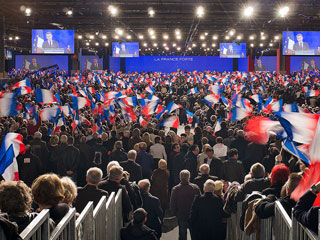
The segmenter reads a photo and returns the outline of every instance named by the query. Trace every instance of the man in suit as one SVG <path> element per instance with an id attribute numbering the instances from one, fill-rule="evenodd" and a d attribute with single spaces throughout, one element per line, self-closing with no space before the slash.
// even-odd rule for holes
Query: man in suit
<path id="1" fill-rule="evenodd" d="M 228 160 L 223 163 L 222 174 L 222 178 L 223 180 L 231 182 L 236 181 L 240 183 L 243 183 L 245 175 L 243 166 L 242 162 L 237 160 L 238 158 L 238 150 L 234 148 L 232 148 L 229 153 L 229 160 Z"/>
<path id="2" fill-rule="evenodd" d="M 105 191 L 97 188 L 97 185 L 101 180 L 103 173 L 100 168 L 94 167 L 88 170 L 86 175 L 86 179 L 87 185 L 78 188 L 78 194 L 75 201 L 75 205 L 77 212 L 81 213 L 89 201 L 93 201 L 94 209 L 98 203 L 103 196 L 109 197 L 108 196 L 108 192 Z"/>
<path id="3" fill-rule="evenodd" d="M 34 56 L 32 59 L 32 62 L 29 66 L 29 70 L 36 71 L 37 71 L 41 68 L 40 64 L 37 63 L 37 60 Z"/>
<path id="4" fill-rule="evenodd" d="M 219 159 L 213 156 L 214 154 L 213 148 L 210 147 L 206 149 L 206 154 L 208 157 L 204 159 L 204 163 L 208 164 L 210 168 L 209 174 L 213 176 L 217 176 L 220 180 L 222 176 L 222 168 L 223 162 Z"/>
<path id="5" fill-rule="evenodd" d="M 297 36 L 296 37 L 298 42 L 294 44 L 293 49 L 295 51 L 307 51 L 309 50 L 309 46 L 307 42 L 303 42 L 303 38 L 302 34 L 297 34 Z"/>
<path id="6" fill-rule="evenodd" d="M 148 179 L 144 179 L 140 181 L 139 181 L 138 185 L 141 193 L 142 201 L 143 201 L 142 208 L 146 210 L 147 212 L 147 220 L 145 224 L 145 225 L 153 230 L 155 230 L 159 239 L 161 238 L 162 232 L 163 211 L 161 208 L 160 202 L 159 198 L 156 197 L 150 194 L 150 182 Z"/>
<path id="7" fill-rule="evenodd" d="M 120 163 L 122 167 L 123 167 L 125 171 L 129 172 L 130 176 L 130 179 L 128 179 L 132 182 L 139 182 L 142 178 L 142 170 L 140 165 L 135 162 L 137 154 L 135 150 L 130 150 L 128 153 L 128 161 L 125 161 Z"/>
<path id="8" fill-rule="evenodd" d="M 261 59 L 257 59 L 257 64 L 255 66 L 255 71 L 266 71 L 266 66 L 264 65 L 262 65 L 262 63 Z"/>
<path id="9" fill-rule="evenodd" d="M 46 49 L 47 48 L 59 48 L 59 46 L 58 42 L 52 39 L 52 36 L 53 38 L 52 32 L 47 32 L 46 35 L 47 41 L 43 42 L 42 47 L 42 48 Z"/>
<path id="10" fill-rule="evenodd" d="M 96 58 L 93 59 L 93 64 L 91 66 L 91 70 L 102 70 L 102 68 L 101 64 L 98 63 L 98 59 Z"/>
<path id="11" fill-rule="evenodd" d="M 195 178 L 194 180 L 194 184 L 196 184 L 199 188 L 202 194 L 203 192 L 203 187 L 205 182 L 209 179 L 213 180 L 214 181 L 218 180 L 218 177 L 209 175 L 210 169 L 209 165 L 207 164 L 202 164 L 199 169 L 201 175 Z"/>
<path id="12" fill-rule="evenodd" d="M 126 47 L 124 43 L 122 44 L 121 45 L 121 50 L 119 52 L 120 56 L 123 54 L 129 54 L 129 50 L 124 47 Z"/>
<path id="13" fill-rule="evenodd" d="M 230 44 L 228 47 L 227 53 L 225 54 L 230 55 L 236 55 L 236 51 L 234 49 L 233 51 L 233 46 Z"/>
<path id="14" fill-rule="evenodd" d="M 318 71 L 319 69 L 320 68 L 316 65 L 315 64 L 315 60 L 313 59 L 310 60 L 310 65 L 308 67 L 308 71 Z"/>
<path id="15" fill-rule="evenodd" d="M 150 179 L 152 174 L 153 168 L 153 159 L 152 155 L 146 152 L 147 146 L 148 145 L 144 142 L 140 142 L 139 145 L 140 152 L 137 155 L 137 157 L 136 162 L 140 165 L 142 169 L 142 174 L 144 179 L 145 178 Z"/>

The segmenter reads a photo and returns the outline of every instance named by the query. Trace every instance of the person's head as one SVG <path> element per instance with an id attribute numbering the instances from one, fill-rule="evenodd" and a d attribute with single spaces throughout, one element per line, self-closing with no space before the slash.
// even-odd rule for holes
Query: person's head
<path id="1" fill-rule="evenodd" d="M 189 183 L 190 179 L 190 172 L 187 170 L 183 170 L 179 173 L 181 174 L 179 175 L 181 183 L 185 184 Z"/>
<path id="2" fill-rule="evenodd" d="M 52 174 L 46 174 L 42 175 L 35 179 L 31 187 L 32 194 L 35 202 L 41 207 L 41 206 L 45 206 L 45 208 L 48 208 L 53 207 L 59 204 L 64 198 L 64 187 L 62 182 L 60 178 L 55 174 L 50 173 Z"/>
<path id="3" fill-rule="evenodd" d="M 64 188 L 64 197 L 63 202 L 67 204 L 71 207 L 73 202 L 77 196 L 77 187 L 73 180 L 69 177 L 65 176 L 66 177 L 62 177 L 61 180 L 63 184 Z"/>
<path id="4" fill-rule="evenodd" d="M 123 148 L 123 146 L 122 141 L 116 141 L 114 145 L 114 150 L 122 150 Z"/>
<path id="5" fill-rule="evenodd" d="M 132 137 L 136 138 L 140 136 L 140 130 L 137 128 L 135 128 L 132 133 Z"/>
<path id="6" fill-rule="evenodd" d="M 30 189 L 26 184 L 21 181 L 16 182 L 12 181 L 5 182 L 3 181 L 0 185 L 0 208 L 1 212 L 6 213 L 10 216 L 14 216 L 18 214 L 25 213 L 29 212 L 32 202 L 31 190 Z"/>
<path id="7" fill-rule="evenodd" d="M 121 44 L 121 49 L 124 50 L 125 50 L 125 44 Z"/>
<path id="8" fill-rule="evenodd" d="M 223 194 L 223 190 L 224 184 L 221 180 L 216 180 L 218 181 L 214 181 L 215 186 L 214 193 L 215 194 L 221 196 Z"/>
<path id="9" fill-rule="evenodd" d="M 146 151 L 147 149 L 147 144 L 145 142 L 141 142 L 140 141 L 139 146 L 140 151 Z"/>
<path id="10" fill-rule="evenodd" d="M 271 185 L 283 185 L 287 180 L 290 173 L 290 172 L 289 168 L 285 165 L 281 163 L 282 164 L 275 165 L 272 170 L 271 173 L 271 177 L 270 179 Z"/>
<path id="11" fill-rule="evenodd" d="M 166 170 L 167 168 L 167 163 L 164 159 L 160 159 L 158 163 L 158 168 L 162 170 Z"/>
<path id="12" fill-rule="evenodd" d="M 71 136 L 69 136 L 67 142 L 68 145 L 73 145 L 74 143 L 74 138 Z"/>
<path id="13" fill-rule="evenodd" d="M 176 152 L 180 152 L 180 145 L 178 143 L 174 143 L 172 146 L 172 151 Z"/>
<path id="14" fill-rule="evenodd" d="M 191 128 L 189 125 L 186 125 L 185 128 L 185 132 L 187 135 L 190 134 Z"/>
<path id="15" fill-rule="evenodd" d="M 107 174 L 109 177 L 110 169 L 114 166 L 120 166 L 119 162 L 117 161 L 112 161 L 108 163 L 107 168 Z"/>
<path id="16" fill-rule="evenodd" d="M 237 133 L 237 137 L 244 137 L 244 131 L 242 130 L 238 130 Z"/>
<path id="17" fill-rule="evenodd" d="M 217 137 L 216 139 L 216 143 L 219 144 L 221 144 L 223 142 L 223 138 L 221 137 Z"/>
<path id="18" fill-rule="evenodd" d="M 203 175 L 208 175 L 210 171 L 210 166 L 207 164 L 202 164 L 199 168 L 199 170 L 202 176 Z"/>
<path id="19" fill-rule="evenodd" d="M 182 133 L 180 136 L 180 138 L 182 143 L 186 141 L 187 139 L 187 134 L 186 133 Z"/>
<path id="20" fill-rule="evenodd" d="M 303 35 L 301 34 L 297 34 L 297 36 L 296 37 L 298 42 L 302 42 L 303 40 Z"/>
<path id="21" fill-rule="evenodd" d="M 213 180 L 209 179 L 204 183 L 203 191 L 206 192 L 204 193 L 209 192 L 214 193 L 215 188 L 215 184 Z"/>
<path id="22" fill-rule="evenodd" d="M 50 139 L 50 144 L 53 145 L 57 145 L 59 142 L 59 137 L 55 135 L 52 135 Z"/>
<path id="23" fill-rule="evenodd" d="M 141 225 L 145 223 L 147 219 L 147 213 L 143 208 L 139 208 L 135 210 L 133 214 L 133 223 L 137 225 Z"/>
<path id="24" fill-rule="evenodd" d="M 155 143 L 160 143 L 161 145 L 162 141 L 162 140 L 160 136 L 156 136 L 155 139 Z"/>
<path id="25" fill-rule="evenodd" d="M 136 161 L 134 160 L 136 160 L 137 152 L 134 150 L 130 150 L 128 153 L 128 160 Z"/>
<path id="26" fill-rule="evenodd" d="M 228 129 L 228 137 L 230 138 L 234 136 L 234 132 L 233 129 Z"/>
<path id="27" fill-rule="evenodd" d="M 229 50 L 232 50 L 233 48 L 233 46 L 231 44 L 228 46 Z"/>
<path id="28" fill-rule="evenodd" d="M 211 147 L 210 144 L 204 144 L 202 148 L 202 152 L 205 153 L 206 153 L 206 149 Z"/>
<path id="29" fill-rule="evenodd" d="M 67 144 L 68 138 L 66 135 L 61 135 L 60 138 L 60 143 Z"/>
<path id="30" fill-rule="evenodd" d="M 37 60 L 34 56 L 32 59 L 32 63 L 35 64 L 37 63 Z"/>
<path id="31" fill-rule="evenodd" d="M 37 131 L 37 132 L 34 133 L 34 139 L 41 139 L 42 137 L 42 133 Z"/>
<path id="32" fill-rule="evenodd" d="M 261 59 L 257 59 L 257 64 L 260 65 L 261 65 Z"/>
<path id="33" fill-rule="evenodd" d="M 313 59 L 311 59 L 310 62 L 311 65 L 315 65 L 315 60 Z"/>
<path id="34" fill-rule="evenodd" d="M 141 193 L 145 193 L 150 191 L 150 185 L 151 185 L 149 180 L 147 179 L 143 179 L 139 181 L 138 184 L 139 188 L 141 192 Z"/>
<path id="35" fill-rule="evenodd" d="M 97 58 L 93 58 L 93 62 L 94 64 L 98 64 L 98 59 Z"/>
<path id="36" fill-rule="evenodd" d="M 108 134 L 105 132 L 104 131 L 101 135 L 102 140 L 105 142 L 108 140 Z"/>
<path id="37" fill-rule="evenodd" d="M 238 150 L 235 148 L 231 148 L 233 149 L 230 149 L 229 153 L 229 157 L 234 159 L 238 159 Z"/>
<path id="38" fill-rule="evenodd" d="M 202 137 L 201 141 L 202 145 L 210 143 L 209 142 L 209 141 L 207 137 Z"/>
<path id="39" fill-rule="evenodd" d="M 286 183 L 286 194 L 289 195 L 292 193 L 299 184 L 302 178 L 302 175 L 297 173 L 291 173 L 288 178 L 287 182 Z"/>
<path id="40" fill-rule="evenodd" d="M 198 155 L 199 151 L 199 149 L 198 145 L 195 144 L 190 147 L 190 153 L 191 151 L 194 155 Z"/>
<path id="41" fill-rule="evenodd" d="M 96 185 L 101 181 L 103 174 L 102 170 L 101 169 L 96 167 L 92 167 L 87 170 L 86 176 L 86 180 L 87 184 L 92 185 Z"/>
<path id="42" fill-rule="evenodd" d="M 213 148 L 209 147 L 206 149 L 206 154 L 210 160 L 211 159 L 213 158 L 213 154 L 214 154 Z"/>
<path id="43" fill-rule="evenodd" d="M 52 32 L 47 32 L 46 35 L 47 40 L 51 41 L 52 39 Z"/>
<path id="44" fill-rule="evenodd" d="M 256 163 L 252 165 L 250 169 L 250 173 L 252 178 L 263 178 L 265 175 L 265 170 L 264 166 L 260 163 Z"/>
<path id="45" fill-rule="evenodd" d="M 111 168 L 109 174 L 109 178 L 111 181 L 118 182 L 118 184 L 121 180 L 123 176 L 123 168 L 119 166 L 114 166 L 112 167 Z"/>

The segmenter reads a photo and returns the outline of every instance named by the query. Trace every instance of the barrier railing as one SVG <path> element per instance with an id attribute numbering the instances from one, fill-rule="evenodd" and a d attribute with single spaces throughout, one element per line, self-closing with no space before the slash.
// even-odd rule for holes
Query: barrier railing
<path id="1" fill-rule="evenodd" d="M 295 240 L 319 240 L 320 238 L 320 236 L 319 236 L 315 233 L 309 229 L 305 227 L 300 223 L 298 222 L 296 218 L 292 216 L 292 239 Z M 320 215 L 320 211 L 319 209 L 318 216 L 318 222 L 319 224 Z M 320 233 L 320 230 L 319 232 L 318 234 Z"/>
<path id="2" fill-rule="evenodd" d="M 276 201 L 275 204 L 275 208 L 274 227 L 273 225 L 274 231 L 273 231 L 275 239 L 276 240 L 288 240 L 292 239 L 292 221 L 291 219 L 285 210 L 282 205 L 279 201 Z"/>
<path id="3" fill-rule="evenodd" d="M 50 240 L 58 240 L 56 239 L 63 240 L 75 240 L 76 238 L 76 230 L 75 226 L 76 218 L 76 210 L 75 208 L 71 208 L 65 216 L 61 220 L 53 231 L 51 235 Z"/>
<path id="4" fill-rule="evenodd" d="M 115 197 L 115 216 L 117 216 L 115 223 L 115 229 L 116 233 L 115 236 L 115 240 L 120 240 L 120 231 L 123 225 L 122 205 L 122 189 L 120 189 L 117 193 Z"/>
<path id="5" fill-rule="evenodd" d="M 271 218 L 261 219 L 260 220 L 260 240 L 272 240 L 273 228 L 273 217 L 269 217 Z"/>
<path id="6" fill-rule="evenodd" d="M 24 230 L 20 235 L 23 240 L 35 239 L 48 240 L 49 238 L 50 233 L 49 226 L 49 211 L 50 210 L 46 209 L 41 211 L 38 215 Z"/>
<path id="7" fill-rule="evenodd" d="M 115 236 L 116 233 L 115 228 L 115 221 L 114 219 L 116 215 L 115 214 L 115 194 L 116 193 L 112 192 L 107 201 L 106 206 L 106 227 L 107 231 L 105 240 L 106 239 L 116 239 Z"/>
<path id="8" fill-rule="evenodd" d="M 93 203 L 94 202 L 90 201 L 83 210 L 80 215 L 76 220 L 77 239 L 80 240 L 94 240 L 95 238 L 95 232 L 93 229 Z"/>
<path id="9" fill-rule="evenodd" d="M 95 209 L 94 210 L 93 214 L 95 233 L 95 238 L 96 240 L 100 240 L 105 239 L 106 235 L 106 198 L 104 195 L 100 200 Z"/>

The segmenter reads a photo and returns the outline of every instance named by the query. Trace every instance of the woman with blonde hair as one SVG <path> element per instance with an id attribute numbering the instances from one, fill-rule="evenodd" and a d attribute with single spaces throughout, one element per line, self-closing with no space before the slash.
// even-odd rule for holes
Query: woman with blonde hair
<path id="1" fill-rule="evenodd" d="M 151 145 L 153 145 L 152 140 L 151 142 L 150 134 L 147 132 L 145 132 L 142 137 L 143 141 L 147 144 L 147 152 L 151 151 L 150 150 Z"/>
<path id="2" fill-rule="evenodd" d="M 204 164 L 204 160 L 208 157 L 206 153 L 206 149 L 211 147 L 210 144 L 204 144 L 202 148 L 202 153 L 199 154 L 197 158 L 197 171 L 198 171 L 200 166 L 203 164 Z"/>
<path id="3" fill-rule="evenodd" d="M 169 208 L 168 184 L 168 180 L 170 175 L 169 171 L 167 169 L 167 163 L 164 159 L 160 159 L 158 163 L 158 168 L 154 170 L 152 175 L 151 178 L 152 185 L 151 186 L 151 194 L 159 198 L 161 205 L 163 211 L 164 211 Z"/>
<path id="4" fill-rule="evenodd" d="M 64 188 L 64 198 L 62 202 L 68 204 L 69 207 L 71 208 L 73 205 L 73 203 L 77 196 L 77 187 L 73 180 L 69 177 L 65 176 L 66 177 L 62 177 L 61 180 L 63 184 Z"/>

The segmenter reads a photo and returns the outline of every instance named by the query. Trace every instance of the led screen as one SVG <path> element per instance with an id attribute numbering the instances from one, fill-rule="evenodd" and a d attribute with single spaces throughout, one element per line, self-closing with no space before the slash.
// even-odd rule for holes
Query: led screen
<path id="1" fill-rule="evenodd" d="M 113 42 L 112 47 L 112 51 L 113 57 L 139 57 L 139 43 L 137 42 L 124 42 L 120 43 L 116 42 Z"/>
<path id="2" fill-rule="evenodd" d="M 57 64 L 58 65 L 60 70 L 68 70 L 68 56 L 62 55 L 16 55 L 15 67 L 16 69 L 20 69 L 32 71 L 37 71 L 43 68 Z"/>
<path id="3" fill-rule="evenodd" d="M 283 32 L 283 55 L 320 55 L 320 32 L 310 31 L 295 32 L 291 31 L 286 31 L 288 32 Z"/>
<path id="4" fill-rule="evenodd" d="M 239 43 L 241 44 L 235 43 L 220 43 L 220 57 L 223 58 L 245 58 L 246 56 L 246 43 Z"/>

